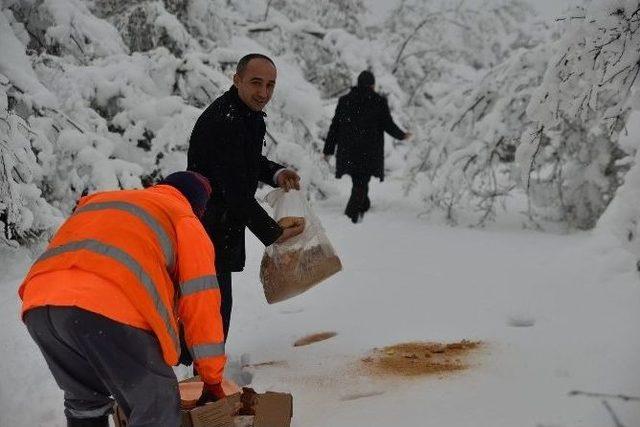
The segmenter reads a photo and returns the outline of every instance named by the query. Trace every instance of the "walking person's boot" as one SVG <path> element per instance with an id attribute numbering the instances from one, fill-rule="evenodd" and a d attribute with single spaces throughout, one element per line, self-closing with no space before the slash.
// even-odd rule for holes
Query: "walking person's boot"
<path id="1" fill-rule="evenodd" d="M 345 214 L 349 217 L 354 224 L 357 223 L 360 215 L 360 203 L 358 195 L 358 190 L 355 186 L 352 190 L 351 196 L 348 202 L 345 210 Z"/>
<path id="2" fill-rule="evenodd" d="M 365 194 L 361 188 L 356 188 L 352 191 L 352 195 L 349 201 L 345 210 L 345 214 L 349 217 L 354 224 L 359 222 L 362 219 L 364 212 L 362 208 L 363 206 Z"/>

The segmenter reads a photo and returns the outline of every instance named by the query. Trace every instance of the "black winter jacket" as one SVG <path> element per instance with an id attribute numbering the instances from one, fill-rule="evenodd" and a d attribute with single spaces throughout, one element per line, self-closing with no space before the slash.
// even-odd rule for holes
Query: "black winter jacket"
<path id="1" fill-rule="evenodd" d="M 206 229 L 214 244 L 216 255 L 216 272 L 242 271 L 245 263 L 245 227 L 249 228 L 265 246 L 272 244 L 282 233 L 282 229 L 257 202 L 255 196 L 258 180 L 275 187 L 273 176 L 282 166 L 269 160 L 261 154 L 266 129 L 264 119 L 265 113 L 252 111 L 240 99 L 236 88 L 232 86 L 228 91 L 214 101 L 202 114 L 197 121 L 191 135 L 188 152 L 188 169 L 202 174 L 210 180 L 213 191 L 203 221 Z"/>
<path id="2" fill-rule="evenodd" d="M 393 122 L 386 99 L 368 87 L 353 87 L 350 92 L 340 98 L 328 133 L 323 152 L 324 154 L 333 155 L 337 145 L 336 164 L 336 177 L 340 178 L 344 174 L 359 176 L 376 176 L 382 181 L 384 177 L 384 131 L 398 139 L 404 139 L 405 133 Z"/>

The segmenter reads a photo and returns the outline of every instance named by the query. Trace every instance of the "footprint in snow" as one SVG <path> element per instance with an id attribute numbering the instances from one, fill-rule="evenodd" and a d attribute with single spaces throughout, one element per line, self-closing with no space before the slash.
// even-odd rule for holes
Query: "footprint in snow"
<path id="1" fill-rule="evenodd" d="M 302 308 L 292 308 L 290 309 L 286 309 L 280 310 L 280 313 L 283 314 L 297 314 L 302 312 L 305 310 Z"/>
<path id="2" fill-rule="evenodd" d="M 337 332 L 322 332 L 318 333 L 312 334 L 301 338 L 295 341 L 293 345 L 295 347 L 304 346 L 329 339 L 337 335 Z"/>
<path id="3" fill-rule="evenodd" d="M 535 325 L 536 319 L 532 316 L 525 314 L 513 314 L 508 317 L 507 322 L 508 326 L 515 327 L 530 327 Z"/>
<path id="4" fill-rule="evenodd" d="M 342 401 L 350 401 L 359 399 L 364 398 L 381 395 L 385 393 L 382 391 L 371 391 L 369 392 L 363 392 L 344 395 L 339 399 Z"/>

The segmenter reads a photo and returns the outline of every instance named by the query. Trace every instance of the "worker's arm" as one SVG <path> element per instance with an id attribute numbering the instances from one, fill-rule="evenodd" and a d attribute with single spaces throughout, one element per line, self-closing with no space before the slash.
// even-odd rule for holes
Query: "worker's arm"
<path id="1" fill-rule="evenodd" d="M 179 319 L 184 329 L 184 339 L 197 369 L 204 383 L 212 385 L 221 383 L 224 367 L 226 362 L 222 321 L 220 313 L 221 298 L 215 273 L 214 260 L 214 248 L 203 227 L 197 218 L 193 216 L 181 218 L 176 227 L 177 239 L 179 295 L 178 308 Z"/>

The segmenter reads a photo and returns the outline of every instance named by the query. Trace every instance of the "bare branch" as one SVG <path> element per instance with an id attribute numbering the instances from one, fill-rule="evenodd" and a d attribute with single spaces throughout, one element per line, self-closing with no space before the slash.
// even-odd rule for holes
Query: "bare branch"
<path id="1" fill-rule="evenodd" d="M 424 25 L 436 16 L 441 15 L 441 13 L 435 13 L 429 15 L 419 23 L 409 36 L 403 42 L 394 62 L 394 67 L 392 71 L 392 75 L 396 73 L 403 53 L 408 44 L 411 40 L 419 31 Z"/>
<path id="2" fill-rule="evenodd" d="M 539 153 L 542 145 L 540 140 L 542 137 L 545 125 L 542 125 L 533 135 L 532 143 L 537 139 L 539 139 L 536 149 L 534 153 L 531 157 L 530 162 L 528 166 L 527 176 L 526 189 L 528 194 L 530 187 L 530 176 L 533 169 L 533 166 L 535 162 L 535 159 Z"/>
<path id="3" fill-rule="evenodd" d="M 624 425 L 619 419 L 614 411 L 610 405 L 606 400 L 602 400 L 602 403 L 605 407 L 611 416 L 613 420 L 615 427 L 625 427 Z"/>
<path id="4" fill-rule="evenodd" d="M 440 49 L 427 49 L 419 51 L 418 51 L 406 54 L 399 59 L 399 62 L 403 62 L 406 59 L 412 56 L 416 56 L 421 55 L 427 53 L 436 53 L 440 51 Z"/>
<path id="5" fill-rule="evenodd" d="M 556 22 L 564 21 L 568 19 L 570 20 L 577 19 L 586 19 L 586 16 L 571 16 L 567 17 L 560 17 L 555 19 Z"/>
<path id="6" fill-rule="evenodd" d="M 307 30 L 303 30 L 303 33 L 305 33 L 313 36 L 321 40 L 325 38 L 326 33 L 318 31 Z"/>
<path id="7" fill-rule="evenodd" d="M 253 33 L 268 32 L 273 30 L 277 28 L 276 26 L 258 26 L 256 27 L 250 28 L 247 30 L 249 33 Z"/>
<path id="8" fill-rule="evenodd" d="M 603 76 L 603 80 L 599 85 L 599 86 L 603 86 L 603 85 L 612 81 L 619 75 L 630 68 L 631 68 L 631 65 L 627 65 L 606 79 L 605 80 Z"/>
<path id="9" fill-rule="evenodd" d="M 569 396 L 582 396 L 598 398 L 616 399 L 626 401 L 640 401 L 640 397 L 631 396 L 620 394 L 610 394 L 600 393 L 588 392 L 577 390 L 573 390 L 568 393 Z"/>
<path id="10" fill-rule="evenodd" d="M 263 20 L 266 21 L 268 16 L 269 11 L 272 1 L 273 0 L 268 0 L 266 7 L 265 14 Z"/>
<path id="11" fill-rule="evenodd" d="M 628 87 L 626 96 L 628 96 L 637 78 L 640 71 L 640 63 L 636 63 L 634 69 L 635 67 L 636 71 L 632 80 Z"/>
<path id="12" fill-rule="evenodd" d="M 485 97 L 485 95 L 483 95 L 474 102 L 468 109 L 464 111 L 460 118 L 451 126 L 450 130 L 453 131 L 462 121 L 466 115 L 466 114 L 475 109 L 475 108 Z"/>

